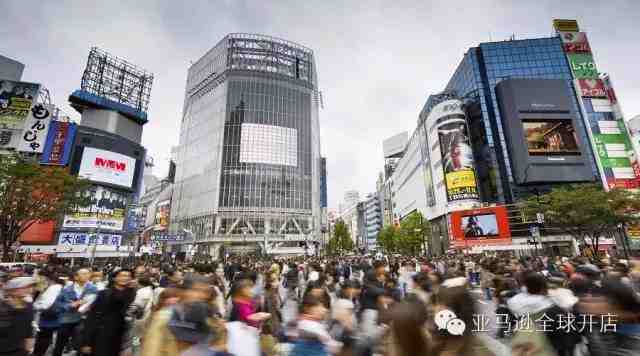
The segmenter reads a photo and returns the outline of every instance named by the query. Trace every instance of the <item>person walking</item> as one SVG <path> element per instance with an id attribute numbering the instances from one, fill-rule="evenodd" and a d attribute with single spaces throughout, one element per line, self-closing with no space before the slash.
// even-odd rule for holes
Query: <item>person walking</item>
<path id="1" fill-rule="evenodd" d="M 59 318 L 59 313 L 55 310 L 54 305 L 63 288 L 64 284 L 62 280 L 56 272 L 43 272 L 42 275 L 48 282 L 48 286 L 45 290 L 36 300 L 34 304 L 35 311 L 39 313 L 38 328 L 34 350 L 31 356 L 44 356 L 52 341 L 53 335 L 58 329 L 60 325 Z"/>
<path id="2" fill-rule="evenodd" d="M 60 294 L 54 303 L 54 307 L 60 314 L 60 327 L 57 334 L 55 346 L 53 352 L 53 356 L 62 356 L 65 346 L 69 341 L 77 332 L 85 315 L 95 298 L 97 293 L 97 289 L 89 280 L 91 276 L 90 270 L 86 268 L 79 268 L 75 274 L 73 283 L 63 288 Z"/>
<path id="3" fill-rule="evenodd" d="M 84 354 L 90 354 L 94 356 L 103 356 L 126 355 L 127 347 L 124 347 L 125 336 L 132 325 L 126 321 L 128 308 L 135 299 L 136 293 L 134 289 L 129 286 L 132 280 L 132 271 L 125 269 L 121 269 L 114 272 L 112 278 L 108 287 L 98 293 L 95 301 L 92 306 L 85 323 L 80 351 Z"/>

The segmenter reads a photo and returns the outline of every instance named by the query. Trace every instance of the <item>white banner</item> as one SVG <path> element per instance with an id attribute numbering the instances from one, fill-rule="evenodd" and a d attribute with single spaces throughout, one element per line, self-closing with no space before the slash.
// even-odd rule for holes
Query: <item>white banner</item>
<path id="1" fill-rule="evenodd" d="M 54 111 L 55 106 L 51 105 L 37 104 L 31 108 L 29 115 L 26 119 L 18 148 L 18 151 L 24 152 L 43 153 L 45 142 L 50 126 L 50 124 Z"/>
<path id="2" fill-rule="evenodd" d="M 111 216 L 107 216 L 100 214 L 96 214 L 99 216 L 87 216 L 65 215 L 63 225 L 63 227 L 68 228 L 98 228 L 104 230 L 123 230 L 124 218 L 115 217 Z"/>
<path id="3" fill-rule="evenodd" d="M 64 232 L 59 234 L 58 246 L 63 246 L 95 245 L 94 244 L 101 246 L 120 246 L 122 242 L 122 236 L 117 234 L 99 234 L 96 242 L 96 234 L 86 233 Z"/>
<path id="4" fill-rule="evenodd" d="M 85 147 L 83 153 L 79 171 L 79 177 L 88 179 L 95 182 L 106 183 L 131 188 L 133 181 L 135 169 L 136 159 L 125 155 L 100 149 L 89 147 Z"/>

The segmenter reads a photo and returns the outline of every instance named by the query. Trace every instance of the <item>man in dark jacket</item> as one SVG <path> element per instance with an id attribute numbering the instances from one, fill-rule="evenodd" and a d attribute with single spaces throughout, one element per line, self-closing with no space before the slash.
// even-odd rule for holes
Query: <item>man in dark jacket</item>
<path id="1" fill-rule="evenodd" d="M 94 356 L 104 356 L 119 355 L 121 351 L 127 348 L 126 341 L 126 336 L 130 330 L 131 324 L 126 320 L 129 308 L 135 298 L 136 293 L 134 289 L 130 287 L 132 279 L 132 274 L 131 270 L 121 269 L 114 273 L 109 287 L 99 292 L 95 301 L 87 317 L 83 334 L 81 352 L 85 354 L 90 354 Z"/>
<path id="2" fill-rule="evenodd" d="M 378 298 L 384 294 L 385 290 L 385 264 L 381 261 L 376 261 L 374 264 L 374 269 L 367 272 L 364 279 L 363 286 L 363 290 L 360 301 L 361 305 L 361 311 L 368 309 L 378 310 Z"/>

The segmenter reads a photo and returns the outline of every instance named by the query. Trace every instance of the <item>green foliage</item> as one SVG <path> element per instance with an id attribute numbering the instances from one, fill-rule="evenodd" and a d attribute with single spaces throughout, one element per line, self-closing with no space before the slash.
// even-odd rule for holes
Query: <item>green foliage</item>
<path id="1" fill-rule="evenodd" d="M 388 226 L 382 229 L 379 234 L 377 240 L 378 245 L 386 253 L 398 253 L 406 255 L 419 255 L 423 247 L 428 248 L 428 246 L 425 246 L 431 234 L 431 227 L 429 222 L 424 218 L 420 212 L 414 212 L 401 221 L 400 227 Z"/>
<path id="2" fill-rule="evenodd" d="M 572 236 L 578 241 L 584 244 L 589 239 L 594 250 L 598 251 L 598 239 L 609 233 L 614 233 L 620 225 L 636 224 L 640 219 L 638 213 L 640 209 L 640 197 L 637 193 L 626 190 L 616 189 L 606 192 L 599 184 L 576 184 L 562 186 L 555 188 L 549 193 L 540 196 L 527 199 L 525 207 L 529 216 L 534 216 L 538 211 L 545 214 L 545 227 L 554 228 Z"/>
<path id="3" fill-rule="evenodd" d="M 86 205 L 89 201 L 80 193 L 88 188 L 88 183 L 69 174 L 66 168 L 42 166 L 36 162 L 18 155 L 0 155 L 0 240 L 3 250 L 3 260 L 7 260 L 9 256 L 9 248 L 33 224 L 54 220 L 59 218 L 71 207 L 78 205 Z"/>
<path id="4" fill-rule="evenodd" d="M 327 253 L 332 256 L 341 255 L 348 252 L 353 251 L 355 247 L 349 231 L 346 225 L 343 220 L 338 220 L 334 227 L 334 233 L 328 242 L 327 247 Z"/>

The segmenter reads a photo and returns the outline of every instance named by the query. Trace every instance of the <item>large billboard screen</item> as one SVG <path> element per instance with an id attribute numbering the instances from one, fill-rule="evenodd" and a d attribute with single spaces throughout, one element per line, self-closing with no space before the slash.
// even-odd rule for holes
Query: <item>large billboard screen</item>
<path id="1" fill-rule="evenodd" d="M 32 104 L 36 101 L 39 91 L 40 85 L 32 83 L 19 82 L 8 80 L 0 80 L 0 127 L 15 128 L 22 128 L 24 121 L 29 114 Z"/>
<path id="2" fill-rule="evenodd" d="M 507 210 L 504 206 L 498 206 L 496 207 L 482 208 L 470 210 L 465 210 L 452 212 L 450 216 L 452 238 L 454 247 L 465 247 L 486 244 L 507 244 L 511 243 L 511 234 Z"/>
<path id="3" fill-rule="evenodd" d="M 556 156 L 579 155 L 582 153 L 578 147 L 575 130 L 571 120 L 556 120 L 552 119 L 540 120 L 533 120 L 527 119 L 522 122 L 528 150 L 529 156 Z"/>
<path id="4" fill-rule="evenodd" d="M 450 202 L 464 200 L 475 199 L 479 199 L 475 176 L 474 160 L 466 123 L 463 119 L 454 119 L 438 127 L 438 135 L 443 168 L 446 185 L 447 197 Z"/>
<path id="5" fill-rule="evenodd" d="M 88 206 L 76 208 L 74 212 L 64 216 L 63 228 L 99 228 L 105 230 L 123 230 L 124 218 L 124 214 L 128 201 L 128 194 L 123 192 L 100 186 L 96 186 L 84 192 L 91 203 Z"/>
<path id="6" fill-rule="evenodd" d="M 78 173 L 79 177 L 85 178 L 95 182 L 111 184 L 128 188 L 132 187 L 135 169 L 136 159 L 128 156 L 113 152 L 89 147 L 85 147 L 83 153 L 79 171 Z"/>
<path id="7" fill-rule="evenodd" d="M 21 139 L 18 147 L 18 151 L 36 153 L 42 153 L 44 149 L 45 143 L 54 111 L 54 106 L 50 105 L 36 104 L 30 111 L 29 115 L 25 121 Z"/>
<path id="8" fill-rule="evenodd" d="M 245 163 L 259 163 L 289 166 L 297 166 L 297 142 L 298 138 L 296 129 L 292 128 L 270 125 L 247 123 L 241 124 L 240 162 Z"/>

